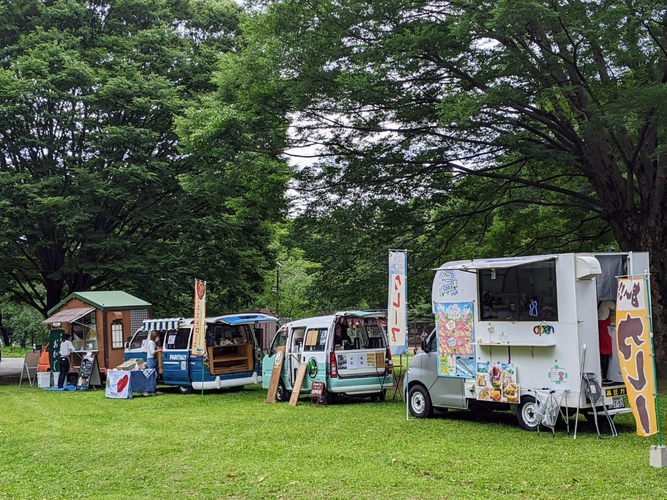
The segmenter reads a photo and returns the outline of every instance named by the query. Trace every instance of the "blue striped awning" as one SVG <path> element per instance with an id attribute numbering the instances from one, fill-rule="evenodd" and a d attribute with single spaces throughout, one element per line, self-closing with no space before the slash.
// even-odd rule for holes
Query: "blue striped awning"
<path id="1" fill-rule="evenodd" d="M 159 331 L 176 330 L 179 328 L 179 323 L 184 318 L 169 318 L 165 319 L 152 319 L 144 320 L 142 329 L 145 331 L 150 331 L 155 330 Z"/>

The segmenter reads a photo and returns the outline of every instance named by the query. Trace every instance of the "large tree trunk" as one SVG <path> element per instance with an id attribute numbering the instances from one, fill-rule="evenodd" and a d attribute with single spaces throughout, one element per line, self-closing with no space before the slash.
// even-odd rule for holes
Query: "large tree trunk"
<path id="1" fill-rule="evenodd" d="M 667 247 L 665 243 L 664 230 L 656 228 L 656 221 L 652 220 L 637 221 L 638 217 L 633 216 L 631 221 L 619 221 L 611 222 L 616 237 L 623 251 L 649 251 L 650 265 L 650 275 L 652 318 L 656 362 L 659 373 L 667 374 L 667 309 L 665 301 L 667 300 L 667 282 L 664 278 L 667 274 Z M 633 228 L 637 231 L 629 231 L 628 228 Z"/>

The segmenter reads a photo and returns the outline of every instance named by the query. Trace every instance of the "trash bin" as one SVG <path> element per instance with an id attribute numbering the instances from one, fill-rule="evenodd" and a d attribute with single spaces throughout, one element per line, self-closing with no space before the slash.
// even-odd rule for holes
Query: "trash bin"
<path id="1" fill-rule="evenodd" d="M 47 372 L 39 372 L 37 373 L 37 377 L 38 387 L 41 388 L 46 388 L 51 387 L 51 373 Z"/>

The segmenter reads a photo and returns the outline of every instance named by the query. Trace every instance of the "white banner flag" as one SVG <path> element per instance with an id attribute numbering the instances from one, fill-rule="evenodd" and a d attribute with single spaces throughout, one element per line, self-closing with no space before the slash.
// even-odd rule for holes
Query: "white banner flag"
<path id="1" fill-rule="evenodd" d="M 392 354 L 402 354 L 407 353 L 407 251 L 389 251 L 389 283 L 388 306 L 388 332 L 389 344 Z"/>

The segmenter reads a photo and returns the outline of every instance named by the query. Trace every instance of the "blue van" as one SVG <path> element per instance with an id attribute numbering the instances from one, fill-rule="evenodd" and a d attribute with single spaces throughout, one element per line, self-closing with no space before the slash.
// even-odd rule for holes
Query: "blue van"
<path id="1" fill-rule="evenodd" d="M 194 390 L 228 388 L 260 383 L 261 377 L 261 352 L 257 339 L 259 323 L 276 323 L 278 319 L 264 314 L 244 313 L 206 318 L 206 343 L 207 351 L 205 356 L 194 356 L 191 353 L 194 319 L 172 318 L 168 320 L 147 320 L 126 346 L 125 359 L 136 358 L 145 358 L 145 344 L 150 331 L 155 330 L 160 334 L 162 348 L 161 358 L 162 372 L 162 382 L 166 385 L 177 385 L 180 393 L 187 394 Z"/>

